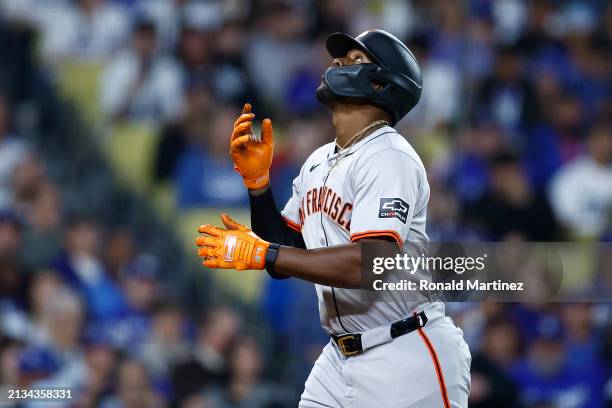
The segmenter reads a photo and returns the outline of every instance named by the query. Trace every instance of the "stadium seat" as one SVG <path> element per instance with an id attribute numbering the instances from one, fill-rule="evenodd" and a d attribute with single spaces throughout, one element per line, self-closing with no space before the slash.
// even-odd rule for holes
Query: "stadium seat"
<path id="1" fill-rule="evenodd" d="M 129 187 L 134 189 L 137 193 L 147 193 L 152 184 L 151 175 L 151 164 L 155 148 L 158 140 L 157 133 L 150 127 L 144 124 L 132 123 L 124 123 L 115 125 L 111 133 L 111 136 L 104 140 L 104 147 L 112 166 L 116 176 Z"/>
<path id="2" fill-rule="evenodd" d="M 67 60 L 61 64 L 60 68 L 55 71 L 59 73 L 58 80 L 58 84 L 62 94 L 68 98 L 76 106 L 78 106 L 80 111 L 87 123 L 96 124 L 100 122 L 102 115 L 99 100 L 99 79 L 104 67 L 102 62 L 95 61 Z"/>

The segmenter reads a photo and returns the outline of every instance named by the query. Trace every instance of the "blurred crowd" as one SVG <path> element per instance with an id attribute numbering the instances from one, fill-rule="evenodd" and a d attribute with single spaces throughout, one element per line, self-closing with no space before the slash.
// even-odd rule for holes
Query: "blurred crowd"
<path id="1" fill-rule="evenodd" d="M 397 127 L 424 159 L 431 188 L 427 233 L 433 241 L 483 240 L 568 241 L 609 241 L 612 236 L 612 5 L 603 0 L 255 0 L 1 0 L 0 23 L 19 31 L 25 26 L 37 33 L 37 56 L 40 68 L 53 78 L 67 61 L 95 62 L 104 66 L 99 79 L 99 102 L 105 124 L 140 123 L 153 127 L 158 136 L 150 177 L 156 182 L 175 186 L 177 209 L 247 207 L 249 198 L 228 157 L 228 135 L 244 101 L 252 103 L 258 120 L 271 116 L 277 140 L 271 180 L 278 205 L 282 206 L 290 194 L 291 181 L 310 152 L 333 138 L 329 114 L 316 101 L 314 91 L 330 61 L 324 47 L 326 35 L 338 31 L 356 34 L 372 27 L 384 28 L 406 42 L 422 65 L 424 86 L 421 102 Z M 154 254 L 147 253 L 129 229 L 101 224 L 94 214 L 69 214 L 63 206 L 63 189 L 33 146 L 19 132 L 13 112 L 25 103 L 13 93 L 15 72 L 0 60 L 0 383 L 2 388 L 47 385 L 74 387 L 74 407 L 293 407 L 311 362 L 326 339 L 318 327 L 314 291 L 308 284 L 268 281 L 261 301 L 247 312 L 223 304 L 197 314 L 169 296 L 159 278 L 160 265 Z M 536 304 L 453 304 L 448 307 L 465 333 L 473 355 L 471 407 L 579 408 L 612 406 L 612 309 L 609 303 Z M 257 326 L 247 318 L 256 313 Z"/>

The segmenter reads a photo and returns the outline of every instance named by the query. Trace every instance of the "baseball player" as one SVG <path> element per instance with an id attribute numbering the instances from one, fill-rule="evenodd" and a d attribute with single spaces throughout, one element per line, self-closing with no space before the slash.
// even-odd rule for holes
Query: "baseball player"
<path id="1" fill-rule="evenodd" d="M 250 196 L 252 230 L 234 221 L 226 214 L 220 215 L 225 228 L 202 225 L 196 243 L 207 267 L 231 269 L 266 269 L 273 278 L 298 278 L 315 283 L 322 326 L 332 337 L 313 366 L 298 407 L 353 407 L 358 408 L 387 407 L 467 407 L 470 383 L 470 354 L 461 330 L 445 315 L 444 305 L 438 301 L 408 299 L 400 293 L 392 294 L 394 301 L 378 302 L 364 300 L 361 295 L 361 246 L 363 242 L 381 240 L 395 242 L 404 252 L 427 244 L 425 229 L 429 187 L 423 164 L 411 145 L 392 127 L 418 103 L 421 92 L 421 72 L 415 57 L 401 41 L 383 30 L 371 30 L 354 37 L 339 32 L 328 37 L 326 46 L 334 62 L 323 74 L 316 98 L 332 111 L 335 140 L 315 150 L 305 162 L 293 183 L 293 195 L 281 212 L 277 210 L 269 185 L 269 175 L 274 143 L 271 119 L 263 119 L 261 137 L 253 136 L 251 107 L 247 103 L 235 124 L 231 139 L 230 153 L 236 169 L 242 175 Z"/>

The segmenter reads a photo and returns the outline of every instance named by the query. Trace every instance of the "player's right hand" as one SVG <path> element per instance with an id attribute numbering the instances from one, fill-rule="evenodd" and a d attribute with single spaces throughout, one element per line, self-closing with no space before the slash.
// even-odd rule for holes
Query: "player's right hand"
<path id="1" fill-rule="evenodd" d="M 269 118 L 264 119 L 262 123 L 261 138 L 254 137 L 252 130 L 252 122 L 255 116 L 251 111 L 251 105 L 247 102 L 243 108 L 241 116 L 236 120 L 231 137 L 230 146 L 230 155 L 233 161 L 235 170 L 243 177 L 245 186 L 250 189 L 260 189 L 269 185 L 269 170 L 272 162 L 274 142 L 273 139 L 272 122 Z"/>
<path id="2" fill-rule="evenodd" d="M 198 255 L 204 258 L 203 264 L 208 267 L 213 268 L 245 270 L 250 269 L 256 269 L 260 270 L 265 268 L 265 258 L 270 244 L 256 235 L 252 230 L 234 220 L 226 214 L 222 214 L 221 219 L 226 228 L 219 228 L 212 225 L 203 225 L 199 227 L 200 236 L 196 238 L 196 244 L 199 248 Z"/>

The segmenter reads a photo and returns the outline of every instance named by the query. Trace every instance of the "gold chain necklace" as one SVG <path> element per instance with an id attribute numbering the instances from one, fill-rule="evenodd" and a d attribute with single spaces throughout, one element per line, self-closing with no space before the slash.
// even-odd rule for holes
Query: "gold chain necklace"
<path id="1" fill-rule="evenodd" d="M 336 141 L 335 143 L 338 149 L 338 154 L 335 162 L 330 169 L 330 171 L 337 166 L 340 160 L 341 159 L 347 156 L 353 146 L 365 135 L 367 131 L 377 126 L 382 125 L 388 125 L 388 122 L 384 120 L 378 120 L 371 123 L 364 128 L 358 132 L 346 143 L 345 147 L 340 146 Z"/>
<path id="2" fill-rule="evenodd" d="M 369 130 L 376 126 L 381 125 L 388 125 L 388 123 L 384 120 L 378 120 L 371 123 L 364 128 L 358 132 L 346 143 L 344 147 L 339 145 L 336 140 L 336 143 L 335 141 L 337 147 L 342 151 L 349 148 L 350 147 L 355 143 L 356 143 L 361 136 L 362 136 Z"/>

